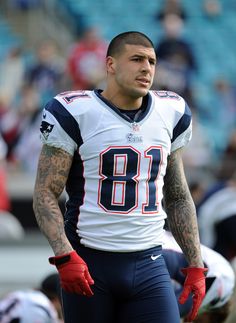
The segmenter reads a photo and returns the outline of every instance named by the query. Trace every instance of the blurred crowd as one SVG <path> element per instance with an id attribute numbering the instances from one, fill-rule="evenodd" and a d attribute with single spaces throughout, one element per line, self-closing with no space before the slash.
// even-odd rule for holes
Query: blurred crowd
<path id="1" fill-rule="evenodd" d="M 188 38 L 184 37 L 184 29 L 189 18 L 187 13 L 181 5 L 181 0 L 166 0 L 161 10 L 153 14 L 153 19 L 161 23 L 162 33 L 161 39 L 153 39 L 158 60 L 157 73 L 152 88 L 177 92 L 185 98 L 193 113 L 193 139 L 184 153 L 184 161 L 187 177 L 196 206 L 199 219 L 199 226 L 202 242 L 220 253 L 233 264 L 236 256 L 236 237 L 234 233 L 236 224 L 236 93 L 235 84 L 223 77 L 216 78 L 213 85 L 215 93 L 212 103 L 216 110 L 214 114 L 210 108 L 198 106 L 196 90 L 194 82 L 198 72 L 198 58 L 195 53 Z M 105 56 L 107 48 L 107 40 L 101 36 L 100 29 L 96 26 L 89 26 L 78 34 L 68 50 L 62 50 L 56 41 L 47 37 L 28 53 L 28 49 L 22 45 L 13 45 L 0 63 L 0 212 L 11 212 L 11 199 L 7 190 L 7 176 L 15 172 L 23 172 L 35 175 L 38 157 L 41 145 L 39 137 L 39 130 L 41 119 L 41 112 L 46 102 L 57 93 L 69 90 L 103 88 L 105 76 Z M 222 14 L 221 2 L 216 0 L 204 0 L 202 9 L 207 19 L 215 19 Z M 223 138 L 224 145 L 216 147 L 206 128 L 206 122 L 201 122 L 204 117 L 211 122 L 215 122 L 216 136 Z M 19 1 L 23 9 L 27 8 L 27 1 Z M 34 5 L 41 3 L 35 0 Z"/>
<path id="2" fill-rule="evenodd" d="M 6 144 L 7 149 L 6 158 L 9 167 L 28 172 L 35 172 L 36 163 L 40 147 L 40 143 L 38 139 L 38 132 L 42 109 L 47 101 L 57 93 L 71 89 L 90 89 L 96 87 L 99 82 L 103 80 L 106 46 L 106 42 L 100 36 L 96 28 L 91 27 L 84 31 L 83 36 L 74 44 L 72 44 L 70 50 L 66 53 L 62 53 L 59 49 L 57 43 L 51 39 L 45 39 L 38 46 L 30 59 L 25 56 L 24 48 L 20 47 L 15 47 L 11 48 L 8 54 L 0 64 L 0 132 L 2 137 Z"/>

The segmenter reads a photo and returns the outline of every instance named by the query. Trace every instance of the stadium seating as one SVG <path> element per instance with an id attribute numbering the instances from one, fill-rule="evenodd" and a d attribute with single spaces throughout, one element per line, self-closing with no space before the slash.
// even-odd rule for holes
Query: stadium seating
<path id="1" fill-rule="evenodd" d="M 195 1 L 183 0 L 182 4 L 187 13 L 186 34 L 192 44 L 199 62 L 199 80 L 207 81 L 211 81 L 214 77 L 223 73 L 226 77 L 230 77 L 235 74 L 236 64 L 235 54 L 236 44 L 232 38 L 236 34 L 235 12 L 236 6 L 233 0 L 225 0 L 222 6 L 222 14 L 218 17 L 209 18 L 204 14 L 203 7 L 203 1 Z M 161 33 L 161 27 L 158 21 L 154 17 L 163 4 L 165 0 L 149 0 L 148 2 L 141 0 L 130 1 L 122 0 L 117 0 L 113 2 L 109 0 L 101 0 L 94 2 L 92 8 L 90 2 L 86 0 L 75 1 L 73 0 L 60 0 L 60 3 L 75 16 L 80 15 L 84 16 L 87 24 L 98 26 L 101 30 L 102 35 L 108 40 L 118 33 L 127 30 L 138 30 L 147 33 L 156 44 Z M 225 49 L 227 49 L 227 59 L 225 59 Z"/>
<path id="2" fill-rule="evenodd" d="M 22 40 L 20 36 L 16 35 L 11 29 L 9 25 L 4 17 L 0 15 L 0 59 L 4 58 L 7 53 L 12 46 L 15 46 L 20 44 Z"/>

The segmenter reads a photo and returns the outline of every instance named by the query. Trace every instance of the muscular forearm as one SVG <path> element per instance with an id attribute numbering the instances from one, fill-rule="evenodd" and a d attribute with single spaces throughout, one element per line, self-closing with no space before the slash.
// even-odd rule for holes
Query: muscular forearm
<path id="1" fill-rule="evenodd" d="M 168 223 L 174 237 L 180 246 L 190 266 L 201 267 L 203 266 L 201 255 L 196 211 L 194 203 L 191 196 L 185 176 L 181 156 L 181 149 L 171 154 L 169 158 L 164 187 L 164 202 L 165 208 L 168 218 Z"/>
<path id="2" fill-rule="evenodd" d="M 178 243 L 182 250 L 190 266 L 195 267 L 203 267 L 203 264 L 201 256 L 198 229 L 194 204 L 192 203 L 191 199 L 184 199 L 182 200 L 176 201 L 169 203 L 166 209 L 168 216 L 168 223 L 171 231 L 175 239 Z"/>
<path id="3" fill-rule="evenodd" d="M 39 227 L 42 232 L 48 240 L 55 254 L 55 255 L 59 255 L 67 253 L 71 251 L 72 247 L 69 242 L 65 234 L 64 228 L 63 217 L 60 210 L 57 199 L 55 197 L 52 192 L 48 191 L 43 191 L 45 192 L 39 191 L 41 192 L 35 192 L 33 206 L 36 219 Z"/>
<path id="4" fill-rule="evenodd" d="M 72 248 L 65 234 L 63 217 L 60 209 L 58 203 L 59 198 L 62 193 L 66 183 L 72 160 L 72 157 L 66 152 L 61 149 L 44 145 L 40 155 L 38 169 L 35 186 L 33 200 L 33 206 L 36 219 L 40 229 L 46 236 L 56 256 L 70 252 Z"/>

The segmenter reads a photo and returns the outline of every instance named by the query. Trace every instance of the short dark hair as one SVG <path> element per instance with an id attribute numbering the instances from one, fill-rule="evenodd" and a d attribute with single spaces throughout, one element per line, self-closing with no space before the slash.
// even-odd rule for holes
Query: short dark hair
<path id="1" fill-rule="evenodd" d="M 133 45 L 139 45 L 150 48 L 154 48 L 154 45 L 150 38 L 144 34 L 140 32 L 136 31 L 129 31 L 127 32 L 121 33 L 114 37 L 111 41 L 108 47 L 106 56 L 114 56 L 120 53 L 123 49 L 126 44 Z"/>
<path id="2" fill-rule="evenodd" d="M 51 273 L 53 274 L 48 274 L 41 282 L 39 290 L 45 294 L 50 300 L 57 298 L 57 297 L 60 298 L 60 285 L 59 274 L 57 273 Z"/>

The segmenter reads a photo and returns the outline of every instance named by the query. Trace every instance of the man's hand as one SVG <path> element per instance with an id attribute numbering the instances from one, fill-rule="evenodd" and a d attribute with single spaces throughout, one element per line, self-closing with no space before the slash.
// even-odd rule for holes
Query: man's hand
<path id="1" fill-rule="evenodd" d="M 207 268 L 187 267 L 189 268 L 184 268 L 181 270 L 182 272 L 186 277 L 184 284 L 183 290 L 179 298 L 179 303 L 181 304 L 185 303 L 191 292 L 193 295 L 193 305 L 191 310 L 187 317 L 186 316 L 185 322 L 192 322 L 195 318 L 198 312 L 200 306 L 202 302 L 205 295 L 205 274 L 208 270 Z"/>
<path id="2" fill-rule="evenodd" d="M 60 278 L 61 286 L 65 291 L 71 293 L 75 293 L 87 296 L 91 296 L 94 294 L 89 286 L 95 284 L 89 273 L 88 268 L 86 264 L 83 260 L 75 251 L 60 256 L 50 257 L 49 260 L 50 264 L 52 264 L 56 266 L 59 273 Z"/>

